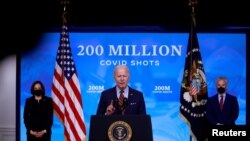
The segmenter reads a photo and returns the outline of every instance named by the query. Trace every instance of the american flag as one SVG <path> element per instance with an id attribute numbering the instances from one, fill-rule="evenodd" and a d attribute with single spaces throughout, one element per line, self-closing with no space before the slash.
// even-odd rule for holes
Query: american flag
<path id="1" fill-rule="evenodd" d="M 60 44 L 57 52 L 52 87 L 52 95 L 54 110 L 56 114 L 63 124 L 64 126 L 64 132 L 65 140 L 70 141 L 82 141 L 86 140 L 86 130 L 84 121 L 83 110 L 83 105 L 81 95 L 81 91 L 77 73 L 70 46 L 68 29 L 67 28 L 66 20 L 64 19 L 62 30 L 60 36 Z"/>

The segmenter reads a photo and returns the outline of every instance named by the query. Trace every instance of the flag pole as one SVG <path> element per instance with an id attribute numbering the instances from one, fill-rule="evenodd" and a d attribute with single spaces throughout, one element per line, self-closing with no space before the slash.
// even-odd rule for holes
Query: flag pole
<path id="1" fill-rule="evenodd" d="M 62 15 L 62 23 L 60 37 L 60 41 L 56 57 L 56 62 L 54 72 L 52 87 L 52 97 L 54 105 L 54 110 L 64 127 L 64 136 L 65 140 L 70 141 L 68 140 L 86 141 L 87 136 L 86 131 L 84 120 L 83 103 L 80 85 L 76 68 L 71 50 L 69 38 L 69 33 L 67 23 L 67 11 L 66 7 L 69 3 L 69 0 L 60 0 L 60 4 L 61 4 L 63 8 Z"/>
<path id="2" fill-rule="evenodd" d="M 198 0 L 189 0 L 189 4 L 188 2 L 189 6 L 191 6 L 191 23 L 192 21 L 191 26 L 191 33 L 193 33 L 193 28 L 196 27 L 195 11 L 195 7 L 198 3 Z"/>
<path id="3" fill-rule="evenodd" d="M 194 36 L 193 38 L 194 32 L 194 28 L 196 27 L 195 12 L 195 7 L 197 4 L 197 0 L 189 0 L 189 6 L 191 6 L 191 26 L 190 37 L 191 35 L 190 40 L 190 44 L 192 48 L 193 46 L 193 40 Z M 192 51 L 189 53 L 191 54 L 190 57 L 191 55 L 190 59 L 190 63 L 191 65 L 193 60 L 192 57 Z M 189 85 L 192 79 L 192 77 L 190 77 L 189 80 Z M 192 72 L 192 68 L 189 72 L 191 73 Z M 190 76 L 192 76 L 191 74 Z"/>
<path id="4" fill-rule="evenodd" d="M 194 29 L 196 26 L 195 11 L 195 6 L 197 5 L 198 1 L 199 0 L 189 0 L 188 4 L 191 8 L 191 24 L 190 39 L 190 47 L 193 48 L 193 44 L 195 43 L 193 43 Z M 189 74 L 190 72 L 188 83 L 189 81 L 188 85 L 191 86 L 192 80 L 192 67 L 190 67 Z M 190 54 L 190 64 L 192 65 L 193 60 L 192 55 L 193 57 L 192 53 L 192 50 L 194 49 L 191 49 Z M 190 133 L 190 141 L 192 141 L 192 137 Z M 196 96 L 198 95 L 196 95 L 194 96 L 196 101 L 197 101 L 197 97 Z"/>
<path id="5" fill-rule="evenodd" d="M 190 140 L 197 141 L 204 141 L 206 137 L 206 114 L 207 90 L 207 84 L 206 80 L 205 73 L 203 66 L 201 54 L 199 47 L 199 43 L 197 33 L 195 17 L 195 9 L 197 5 L 197 0 L 189 0 L 189 5 L 191 9 L 190 14 L 190 20 L 191 28 L 189 32 L 188 43 L 186 54 L 185 66 L 183 76 L 180 95 L 180 113 L 182 117 L 187 123 L 190 129 Z"/>
<path id="6" fill-rule="evenodd" d="M 67 5 L 69 5 L 69 0 L 61 0 L 60 4 L 63 6 L 63 15 L 62 13 L 63 24 L 66 24 L 67 23 L 66 14 L 67 13 L 66 10 Z"/>
<path id="7" fill-rule="evenodd" d="M 60 4 L 64 7 L 63 8 L 62 17 L 61 16 L 62 20 L 62 26 L 66 26 L 67 24 L 67 20 L 66 15 L 67 13 L 66 8 L 68 4 L 69 6 L 69 0 L 61 0 Z M 64 74 L 64 64 L 62 67 L 63 72 L 62 70 L 63 74 L 62 72 L 62 78 Z M 64 62 L 64 58 L 63 57 L 62 62 Z M 60 43 L 62 42 L 61 40 Z"/>

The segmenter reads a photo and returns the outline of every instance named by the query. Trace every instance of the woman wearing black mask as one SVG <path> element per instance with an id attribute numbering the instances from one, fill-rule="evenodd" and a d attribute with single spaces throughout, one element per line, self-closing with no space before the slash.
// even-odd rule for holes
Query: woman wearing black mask
<path id="1" fill-rule="evenodd" d="M 24 123 L 26 127 L 27 131 L 27 141 L 50 141 L 51 139 L 51 129 L 53 122 L 53 110 L 52 99 L 49 97 L 45 96 L 45 90 L 44 86 L 41 81 L 34 81 L 31 87 L 31 90 L 32 96 L 26 99 L 24 110 Z"/>
<path id="2" fill-rule="evenodd" d="M 217 94 L 213 96 L 208 99 L 207 108 L 207 114 L 208 120 L 211 125 L 235 125 L 235 121 L 237 120 L 239 113 L 239 107 L 238 102 L 236 97 L 226 92 L 228 80 L 224 77 L 220 77 L 216 80 Z"/>

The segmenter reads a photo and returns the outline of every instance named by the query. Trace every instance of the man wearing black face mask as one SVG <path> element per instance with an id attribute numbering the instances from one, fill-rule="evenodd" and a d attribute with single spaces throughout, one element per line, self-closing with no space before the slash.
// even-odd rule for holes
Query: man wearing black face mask
<path id="1" fill-rule="evenodd" d="M 239 107 L 238 102 L 236 97 L 226 92 L 227 84 L 227 79 L 224 77 L 219 77 L 216 82 L 217 91 L 218 93 L 208 99 L 207 108 L 207 112 L 208 122 L 212 125 L 228 125 L 230 126 L 235 125 L 235 121 L 237 120 L 239 113 Z"/>
<path id="2" fill-rule="evenodd" d="M 31 90 L 32 96 L 26 99 L 24 110 L 24 123 L 26 127 L 27 131 L 27 141 L 50 141 L 51 139 L 51 129 L 53 122 L 53 110 L 52 99 L 49 97 L 45 96 L 45 89 L 41 81 L 36 81 L 31 85 Z"/>

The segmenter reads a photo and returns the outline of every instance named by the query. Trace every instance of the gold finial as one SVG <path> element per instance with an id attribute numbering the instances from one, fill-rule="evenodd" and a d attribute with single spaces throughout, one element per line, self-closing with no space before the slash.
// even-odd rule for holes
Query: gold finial
<path id="1" fill-rule="evenodd" d="M 60 4 L 65 5 L 69 4 L 69 1 L 71 0 L 61 0 Z"/>
<path id="2" fill-rule="evenodd" d="M 62 16 L 63 22 L 65 25 L 67 22 L 66 15 L 67 13 L 66 8 L 67 4 L 68 6 L 70 2 L 69 1 L 71 0 L 61 0 L 60 4 L 63 6 L 63 12 Z"/>
<path id="3" fill-rule="evenodd" d="M 188 4 L 193 7 L 198 4 L 198 0 L 189 0 L 189 3 Z"/>
<path id="4" fill-rule="evenodd" d="M 195 7 L 198 3 L 198 0 L 189 0 L 189 1 L 188 5 L 191 6 L 192 9 L 191 14 L 192 21 L 194 28 L 196 26 L 195 13 Z"/>
<path id="5" fill-rule="evenodd" d="M 69 3 L 70 0 L 61 0 L 60 4 L 63 5 L 63 9 L 64 13 L 66 10 L 66 6 L 69 5 L 70 1 Z"/>

